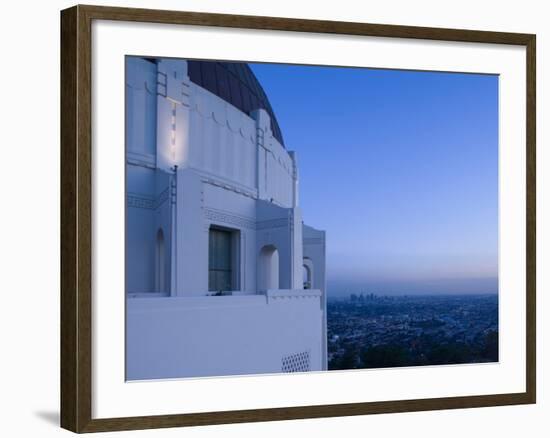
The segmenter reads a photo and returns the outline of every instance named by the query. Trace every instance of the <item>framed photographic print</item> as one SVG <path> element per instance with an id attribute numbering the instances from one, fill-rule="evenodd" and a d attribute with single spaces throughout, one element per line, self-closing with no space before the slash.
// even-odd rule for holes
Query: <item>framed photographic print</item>
<path id="1" fill-rule="evenodd" d="M 526 34 L 87 6 L 76 6 L 61 12 L 61 426 L 76 432 L 135 429 L 535 403 L 535 35 Z"/>

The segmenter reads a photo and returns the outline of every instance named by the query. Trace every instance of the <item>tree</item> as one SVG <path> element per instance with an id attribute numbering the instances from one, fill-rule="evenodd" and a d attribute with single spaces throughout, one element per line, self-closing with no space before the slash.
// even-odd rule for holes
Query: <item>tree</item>
<path id="1" fill-rule="evenodd" d="M 483 358 L 492 361 L 498 361 L 499 351 L 499 346 L 498 344 L 499 340 L 499 336 L 498 331 L 492 330 L 487 332 L 484 339 L 484 347 L 482 351 Z"/>
<path id="2" fill-rule="evenodd" d="M 337 370 L 341 370 L 354 369 L 358 367 L 358 356 L 357 351 L 353 348 L 347 348 L 342 356 L 333 360 L 330 369 Z"/>
<path id="3" fill-rule="evenodd" d="M 401 346 L 393 344 L 386 344 L 384 345 L 373 346 L 364 350 L 361 357 L 363 367 L 368 368 L 377 368 L 394 367 L 411 365 L 411 359 L 407 350 Z"/>

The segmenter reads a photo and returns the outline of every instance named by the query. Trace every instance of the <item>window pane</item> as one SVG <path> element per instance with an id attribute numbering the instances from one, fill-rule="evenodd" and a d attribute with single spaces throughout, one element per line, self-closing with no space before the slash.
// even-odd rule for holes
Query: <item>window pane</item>
<path id="1" fill-rule="evenodd" d="M 216 229 L 210 229 L 209 234 L 209 291 L 232 290 L 232 244 L 232 233 L 228 231 Z"/>

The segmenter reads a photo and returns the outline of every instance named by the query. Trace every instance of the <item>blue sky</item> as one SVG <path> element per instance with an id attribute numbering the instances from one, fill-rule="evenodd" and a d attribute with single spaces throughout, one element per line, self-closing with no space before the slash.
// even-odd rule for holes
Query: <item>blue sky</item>
<path id="1" fill-rule="evenodd" d="M 327 262 L 329 295 L 354 292 L 395 293 L 470 293 L 497 292 L 498 260 L 498 77 L 486 75 L 263 64 L 250 64 L 268 95 L 281 127 L 287 149 L 297 151 L 300 176 L 300 202 L 305 223 L 327 231 Z"/>

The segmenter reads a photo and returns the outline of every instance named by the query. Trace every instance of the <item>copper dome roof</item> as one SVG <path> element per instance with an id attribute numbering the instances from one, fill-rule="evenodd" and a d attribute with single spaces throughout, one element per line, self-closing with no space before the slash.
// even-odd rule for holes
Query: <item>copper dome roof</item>
<path id="1" fill-rule="evenodd" d="M 271 120 L 271 127 L 274 137 L 284 146 L 282 134 L 277 120 L 268 98 L 261 85 L 249 66 L 245 63 L 235 62 L 203 61 L 193 60 L 188 60 L 188 74 L 191 81 L 213 93 L 247 114 L 256 109 L 262 108 L 269 113 Z"/>

